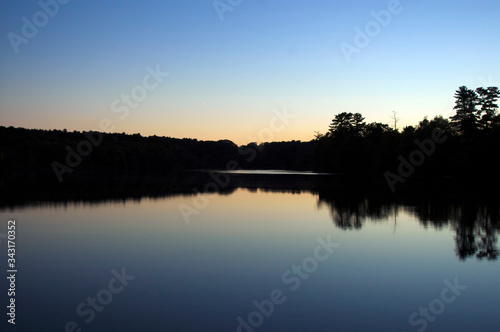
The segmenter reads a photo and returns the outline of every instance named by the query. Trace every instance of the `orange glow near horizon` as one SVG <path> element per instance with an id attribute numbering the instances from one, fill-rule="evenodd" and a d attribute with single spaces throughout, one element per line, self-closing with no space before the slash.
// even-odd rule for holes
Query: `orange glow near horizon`
<path id="1" fill-rule="evenodd" d="M 133 110 L 127 118 L 123 119 L 109 111 L 86 113 L 84 117 L 56 116 L 50 117 L 40 114 L 36 114 L 29 117 L 23 117 L 22 113 L 3 116 L 0 125 L 26 128 L 31 129 L 82 131 L 95 130 L 105 132 L 133 134 L 138 133 L 145 137 L 157 135 L 161 137 L 186 138 L 215 141 L 224 139 L 228 139 L 239 145 L 255 142 L 290 141 L 294 140 L 307 141 L 313 140 L 316 132 L 325 133 L 334 115 L 338 113 L 325 111 L 312 114 L 308 114 L 303 111 L 288 111 L 295 118 L 280 121 L 273 112 L 280 109 L 275 109 L 257 113 L 244 112 L 239 115 L 234 113 L 230 116 L 214 113 L 193 115 L 197 121 L 190 121 L 190 113 L 169 113 L 143 112 L 139 110 Z M 420 118 L 410 119 L 405 118 L 400 114 L 402 118 L 399 125 L 399 130 L 407 125 L 418 125 Z M 381 120 L 377 113 L 366 114 L 366 122 L 391 122 L 388 114 L 387 121 Z M 108 128 L 99 126 L 103 119 L 109 119 L 112 126 Z M 442 114 L 446 117 L 451 114 Z"/>

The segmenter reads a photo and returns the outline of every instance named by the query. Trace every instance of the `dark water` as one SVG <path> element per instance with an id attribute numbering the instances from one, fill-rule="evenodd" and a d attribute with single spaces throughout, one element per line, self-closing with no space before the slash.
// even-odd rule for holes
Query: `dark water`
<path id="1" fill-rule="evenodd" d="M 453 188 L 440 191 L 447 184 L 429 185 L 417 192 L 413 188 L 391 195 L 355 181 L 308 174 L 232 174 L 228 177 L 194 177 L 102 182 L 85 181 L 68 184 L 68 188 L 39 186 L 21 195 L 19 189 L 3 201 L 1 209 L 2 232 L 6 233 L 7 219 L 17 219 L 17 244 L 16 327 L 7 326 L 4 312 L 1 330 L 33 331 L 143 331 L 498 331 L 500 308 L 500 265 L 498 261 L 499 204 L 496 198 L 485 199 L 474 193 L 459 194 Z M 5 238 L 0 238 L 3 258 L 6 252 Z M 1 291 L 3 308 L 7 305 L 6 291 Z M 3 277 L 2 290 L 9 287 Z"/>

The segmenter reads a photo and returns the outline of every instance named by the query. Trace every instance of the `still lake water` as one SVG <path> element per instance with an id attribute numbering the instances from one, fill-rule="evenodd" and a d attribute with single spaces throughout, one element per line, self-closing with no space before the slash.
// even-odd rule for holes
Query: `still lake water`
<path id="1" fill-rule="evenodd" d="M 0 211 L 4 234 L 8 219 L 17 220 L 17 244 L 16 327 L 1 330 L 34 331 L 81 331 L 417 331 L 498 331 L 500 312 L 500 265 L 498 261 L 497 236 L 500 228 L 497 205 L 468 204 L 451 202 L 394 201 L 377 199 L 377 195 L 351 195 L 342 191 L 333 195 L 324 186 L 320 189 L 306 180 L 281 181 L 276 173 L 272 179 L 244 179 L 223 193 L 157 193 L 129 199 L 125 197 L 52 203 L 43 201 L 3 206 Z M 1 239 L 2 252 L 6 252 L 5 239 Z M 97 297 L 94 308 L 88 300 Z M 3 277 L 2 290 L 8 286 Z"/>

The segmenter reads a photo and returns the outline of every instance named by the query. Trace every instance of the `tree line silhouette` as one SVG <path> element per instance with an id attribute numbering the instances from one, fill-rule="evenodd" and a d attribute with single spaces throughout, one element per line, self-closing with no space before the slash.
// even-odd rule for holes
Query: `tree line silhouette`
<path id="1" fill-rule="evenodd" d="M 409 156 L 417 147 L 416 143 L 430 139 L 437 128 L 447 140 L 436 148 L 426 162 L 417 169 L 416 175 L 494 175 L 491 168 L 499 162 L 498 155 L 500 148 L 500 117 L 497 103 L 500 93 L 498 87 L 479 88 L 473 91 L 462 85 L 455 93 L 455 115 L 447 119 L 442 116 L 437 116 L 430 120 L 426 117 L 416 126 L 407 126 L 401 132 L 386 124 L 375 122 L 367 124 L 360 113 L 341 113 L 335 116 L 326 134 L 316 134 L 314 158 L 316 158 L 314 163 L 318 168 L 335 172 L 358 173 L 370 173 L 375 174 L 396 168 L 398 156 Z"/>
<path id="2" fill-rule="evenodd" d="M 377 122 L 367 123 L 361 114 L 344 112 L 336 115 L 326 133 L 317 133 L 315 138 L 308 142 L 295 141 L 285 142 L 251 143 L 240 147 L 228 140 L 210 141 L 153 136 L 144 138 L 139 134 L 82 132 L 61 130 L 46 130 L 0 127 L 0 177 L 4 180 L 24 178 L 28 176 L 40 176 L 56 179 L 58 171 L 61 177 L 113 172 L 162 173 L 192 169 L 226 169 L 230 161 L 244 169 L 276 169 L 313 170 L 325 172 L 379 175 L 389 170 L 396 172 L 399 164 L 398 156 L 408 156 L 417 148 L 416 141 L 423 142 L 431 137 L 437 128 L 447 137 L 446 141 L 439 145 L 413 175 L 496 176 L 496 167 L 499 163 L 500 139 L 500 117 L 497 103 L 500 93 L 497 87 L 470 89 L 462 85 L 455 93 L 455 114 L 448 119 L 438 115 L 431 120 L 426 117 L 415 126 L 407 126 L 400 131 L 386 124 Z M 93 136 L 100 135 L 99 145 L 81 144 Z"/>

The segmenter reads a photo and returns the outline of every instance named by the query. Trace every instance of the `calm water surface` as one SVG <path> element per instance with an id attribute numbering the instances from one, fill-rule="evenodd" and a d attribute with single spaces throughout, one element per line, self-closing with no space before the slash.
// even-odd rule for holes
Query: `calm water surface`
<path id="1" fill-rule="evenodd" d="M 4 207 L 0 212 L 4 227 L 9 219 L 17 220 L 17 255 L 18 263 L 16 331 L 65 331 L 68 321 L 85 331 L 448 331 L 497 331 L 500 313 L 500 265 L 497 260 L 498 207 L 494 212 L 458 205 L 444 205 L 435 210 L 432 204 L 382 204 L 366 199 L 340 201 L 323 197 L 314 191 L 253 188 L 235 187 L 231 192 L 135 199 L 93 203 L 40 204 L 20 207 Z M 117 275 L 125 274 L 125 280 L 115 280 Z M 87 301 L 96 297 L 94 308 Z M 7 251 L 2 238 L 2 250 Z"/>

